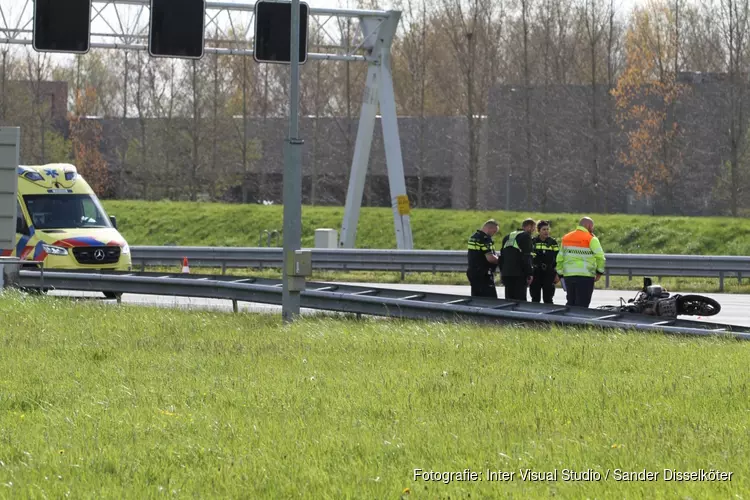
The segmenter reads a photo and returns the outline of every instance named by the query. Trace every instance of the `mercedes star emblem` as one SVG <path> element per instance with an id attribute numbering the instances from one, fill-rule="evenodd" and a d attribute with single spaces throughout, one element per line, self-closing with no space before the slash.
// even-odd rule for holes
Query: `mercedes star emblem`
<path id="1" fill-rule="evenodd" d="M 96 251 L 95 249 L 94 255 L 95 259 L 99 261 L 104 260 L 105 254 L 104 250 L 98 249 Z"/>

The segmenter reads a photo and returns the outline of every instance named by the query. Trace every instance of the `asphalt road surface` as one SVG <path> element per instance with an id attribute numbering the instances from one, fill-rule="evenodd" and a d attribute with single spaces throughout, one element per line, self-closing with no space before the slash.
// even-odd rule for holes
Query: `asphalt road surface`
<path id="1" fill-rule="evenodd" d="M 226 300 L 129 294 L 125 294 L 122 298 L 123 303 L 131 304 L 168 307 L 212 309 L 228 311 L 232 311 L 232 302 Z M 750 326 L 750 314 L 747 309 L 750 304 L 750 295 L 728 294 L 702 294 L 716 299 L 723 308 L 718 315 L 710 317 L 698 317 L 682 316 L 680 318 L 746 326 Z M 365 283 L 350 283 L 353 285 L 421 291 L 459 295 L 471 295 L 469 286 Z M 620 297 L 627 299 L 635 295 L 636 291 L 610 290 L 598 289 L 594 291 L 591 307 L 603 305 L 617 305 Z M 280 314 L 281 306 L 239 302 L 240 311 L 273 313 Z M 104 300 L 102 294 L 83 292 L 53 291 L 49 295 L 85 296 Z M 564 305 L 566 295 L 558 288 L 553 302 Z M 320 311 L 303 309 L 301 313 L 306 314 Z M 503 287 L 498 287 L 498 296 L 503 298 Z"/>

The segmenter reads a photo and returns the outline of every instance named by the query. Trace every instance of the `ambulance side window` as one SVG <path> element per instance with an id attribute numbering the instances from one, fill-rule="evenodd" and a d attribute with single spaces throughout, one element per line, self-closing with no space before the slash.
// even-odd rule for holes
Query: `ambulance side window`
<path id="1" fill-rule="evenodd" d="M 27 234 L 29 233 L 29 231 L 25 221 L 21 206 L 17 201 L 16 233 Z"/>

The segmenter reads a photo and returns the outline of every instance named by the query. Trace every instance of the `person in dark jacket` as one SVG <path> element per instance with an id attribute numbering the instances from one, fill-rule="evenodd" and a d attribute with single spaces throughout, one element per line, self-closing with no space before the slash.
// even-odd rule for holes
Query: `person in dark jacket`
<path id="1" fill-rule="evenodd" d="M 527 287 L 533 282 L 532 239 L 531 235 L 535 228 L 536 222 L 532 219 L 525 219 L 522 224 L 522 228 L 512 232 L 504 237 L 502 241 L 499 266 L 502 279 L 505 289 L 505 299 L 527 301 Z"/>
<path id="2" fill-rule="evenodd" d="M 499 225 L 494 219 L 490 219 L 468 239 L 468 263 L 467 274 L 471 287 L 471 296 L 498 298 L 494 279 L 494 272 L 498 263 L 498 257 L 495 251 L 492 236 L 498 231 Z"/>
<path id="3" fill-rule="evenodd" d="M 532 302 L 540 302 L 543 294 L 544 303 L 552 304 L 555 291 L 555 285 L 558 280 L 556 270 L 556 260 L 559 247 L 555 239 L 549 236 L 551 228 L 549 221 L 541 220 L 537 224 L 537 229 L 538 235 L 532 239 L 533 246 L 534 278 L 529 288 Z"/>

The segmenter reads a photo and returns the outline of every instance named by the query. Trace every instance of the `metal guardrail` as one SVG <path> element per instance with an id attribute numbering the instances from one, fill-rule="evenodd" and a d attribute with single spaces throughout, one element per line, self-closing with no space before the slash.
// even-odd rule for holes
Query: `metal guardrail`
<path id="1" fill-rule="evenodd" d="M 402 278 L 409 272 L 466 272 L 466 251 L 354 249 L 316 249 L 311 249 L 313 270 L 361 271 L 400 271 Z M 641 254 L 607 254 L 605 286 L 609 286 L 611 276 L 696 277 L 718 278 L 723 292 L 725 278 L 736 278 L 740 281 L 750 275 L 750 257 Z M 133 263 L 143 271 L 148 266 L 162 265 L 167 266 L 180 265 L 184 256 L 189 259 L 191 266 L 204 267 L 221 267 L 223 274 L 228 267 L 281 268 L 283 259 L 282 248 L 252 247 L 183 247 L 133 246 L 131 250 Z"/>
<path id="2" fill-rule="evenodd" d="M 750 340 L 750 327 L 655 317 L 628 313 L 615 313 L 594 309 L 445 294 L 316 282 L 307 282 L 307 290 L 301 292 L 301 307 L 346 313 L 433 320 L 466 320 L 508 323 L 554 324 L 569 326 L 582 326 L 658 332 L 699 336 L 727 336 L 743 340 Z M 86 291 L 95 291 L 208 298 L 232 300 L 235 312 L 239 301 L 281 305 L 282 281 L 262 278 L 198 275 L 146 273 L 138 275 L 120 272 L 93 273 L 21 270 L 17 282 L 20 287 Z"/>

